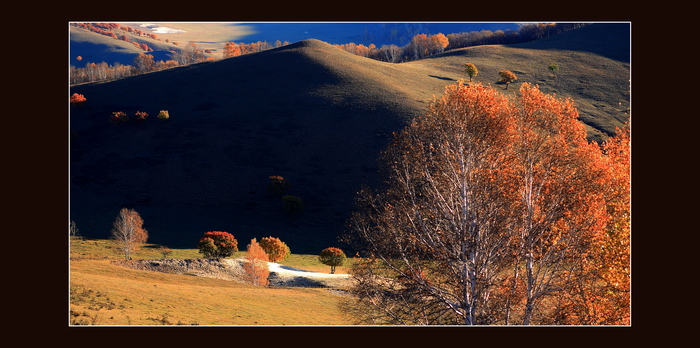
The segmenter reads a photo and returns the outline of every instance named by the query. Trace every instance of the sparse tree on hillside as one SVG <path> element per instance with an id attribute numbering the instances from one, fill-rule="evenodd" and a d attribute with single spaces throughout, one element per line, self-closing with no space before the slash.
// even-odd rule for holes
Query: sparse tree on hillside
<path id="1" fill-rule="evenodd" d="M 552 73 L 556 78 L 556 73 L 559 69 L 559 66 L 554 64 L 552 64 L 548 66 L 548 68 Z"/>
<path id="2" fill-rule="evenodd" d="M 143 228 L 143 221 L 139 214 L 134 209 L 122 208 L 118 216 L 114 222 L 111 237 L 112 240 L 118 249 L 124 252 L 125 259 L 130 261 L 132 252 L 137 251 L 140 246 L 148 240 L 148 234 L 147 230 Z"/>
<path id="3" fill-rule="evenodd" d="M 470 78 L 470 82 L 472 81 L 472 77 L 477 76 L 478 74 L 478 70 L 476 66 L 474 64 L 470 63 L 466 63 L 465 66 L 465 71 L 468 75 Z"/>
<path id="4" fill-rule="evenodd" d="M 501 70 L 503 71 L 499 71 L 499 76 L 500 74 L 501 78 L 500 82 L 505 83 L 506 85 L 505 89 L 508 89 L 509 84 L 516 80 L 517 80 L 517 76 L 515 74 L 508 70 Z"/>
<path id="5" fill-rule="evenodd" d="M 283 242 L 278 238 L 272 237 L 264 237 L 260 240 L 259 244 L 262 248 L 267 254 L 270 262 L 277 262 L 282 260 L 289 256 L 291 251 L 287 244 Z"/>
<path id="6" fill-rule="evenodd" d="M 337 266 L 342 266 L 346 259 L 346 255 L 341 249 L 333 247 L 329 247 L 321 251 L 319 255 L 319 262 L 320 262 L 331 267 L 330 274 L 334 274 Z"/>
<path id="7" fill-rule="evenodd" d="M 254 238 L 251 241 L 247 248 L 246 261 L 243 265 L 244 269 L 246 272 L 248 282 L 257 286 L 267 286 L 269 282 L 268 279 L 269 273 L 268 260 L 268 256 L 267 254 Z"/>

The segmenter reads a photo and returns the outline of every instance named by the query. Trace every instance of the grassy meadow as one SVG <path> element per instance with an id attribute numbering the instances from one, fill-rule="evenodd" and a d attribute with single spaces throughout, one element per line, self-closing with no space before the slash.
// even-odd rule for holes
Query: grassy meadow
<path id="1" fill-rule="evenodd" d="M 70 298 L 69 319 L 71 325 L 107 325 L 111 326 L 134 325 L 294 325 L 352 325 L 352 320 L 340 310 L 339 306 L 343 297 L 324 288 L 265 288 L 231 281 L 187 275 L 136 270 L 110 263 L 124 258 L 107 240 L 83 240 L 75 239 L 71 241 L 70 262 Z M 329 273 L 329 267 L 319 263 L 314 255 L 292 255 L 280 264 L 313 271 Z M 156 245 L 147 244 L 134 255 L 133 259 L 159 259 L 163 258 Z M 173 249 L 167 258 L 197 258 L 201 256 L 196 249 Z M 347 273 L 347 267 L 339 267 L 337 273 Z M 244 252 L 240 252 L 232 257 L 244 256 Z"/>

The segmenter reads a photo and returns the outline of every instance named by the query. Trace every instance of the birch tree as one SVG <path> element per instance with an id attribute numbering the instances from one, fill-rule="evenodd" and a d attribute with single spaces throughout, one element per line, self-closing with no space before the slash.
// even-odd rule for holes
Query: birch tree
<path id="1" fill-rule="evenodd" d="M 611 242 L 605 238 L 605 230 L 611 217 L 608 199 L 612 188 L 620 184 L 610 179 L 613 166 L 608 165 L 598 144 L 589 142 L 573 101 L 541 93 L 538 87 L 524 83 L 512 101 L 493 88 L 459 83 L 446 87 L 444 95 L 430 104 L 428 112 L 397 134 L 382 158 L 385 187 L 375 193 L 365 188 L 357 197 L 357 210 L 351 218 L 351 240 L 362 255 L 353 264 L 353 293 L 363 321 L 374 324 L 451 324 L 474 325 L 503 324 L 549 324 L 557 322 L 555 304 L 590 297 L 596 282 L 587 280 L 597 271 L 590 266 L 606 258 L 601 254 Z M 625 248 L 618 248 L 615 255 L 621 262 L 611 279 L 621 279 L 626 269 Z M 626 205 L 614 213 L 624 217 Z"/>
<path id="2" fill-rule="evenodd" d="M 511 156 L 506 151 L 515 130 L 507 99 L 491 88 L 458 84 L 446 87 L 445 96 L 434 102 L 426 116 L 416 120 L 396 137 L 384 157 L 388 187 L 387 192 L 376 194 L 364 191 L 358 200 L 358 212 L 353 216 L 352 225 L 367 253 L 368 260 L 359 263 L 354 272 L 358 285 L 354 290 L 356 296 L 376 310 L 367 312 L 372 323 L 409 324 L 487 324 L 493 321 L 488 309 L 492 285 L 508 262 L 510 238 L 508 231 L 509 200 L 496 198 L 514 195 L 515 191 L 508 183 Z"/>

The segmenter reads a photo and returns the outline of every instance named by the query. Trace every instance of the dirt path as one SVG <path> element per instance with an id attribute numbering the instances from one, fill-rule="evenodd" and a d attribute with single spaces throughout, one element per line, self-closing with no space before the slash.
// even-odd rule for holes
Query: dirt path
<path id="1" fill-rule="evenodd" d="M 268 267 L 270 272 L 274 272 L 283 275 L 293 276 L 300 277 L 325 278 L 347 278 L 350 276 L 347 274 L 333 274 L 327 273 L 313 272 L 305 270 L 283 265 L 277 264 L 279 263 L 268 262 Z"/>

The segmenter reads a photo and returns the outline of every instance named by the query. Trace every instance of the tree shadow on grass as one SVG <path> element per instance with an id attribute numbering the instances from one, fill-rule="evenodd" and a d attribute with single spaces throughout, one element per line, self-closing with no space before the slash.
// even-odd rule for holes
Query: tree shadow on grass
<path id="1" fill-rule="evenodd" d="M 428 75 L 431 77 L 443 80 L 450 81 L 456 81 L 455 79 L 447 77 L 432 75 Z"/>

